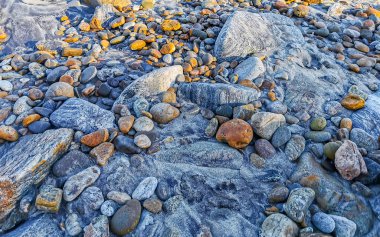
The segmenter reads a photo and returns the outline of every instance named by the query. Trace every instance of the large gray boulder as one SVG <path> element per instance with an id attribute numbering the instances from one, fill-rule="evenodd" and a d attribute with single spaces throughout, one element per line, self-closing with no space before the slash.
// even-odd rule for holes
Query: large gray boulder
<path id="1" fill-rule="evenodd" d="M 15 145 L 8 147 L 8 149 L 1 151 L 0 158 L 0 220 L 4 219 L 15 207 L 17 202 L 32 185 L 38 184 L 45 178 L 48 173 L 50 168 L 59 157 L 66 152 L 73 138 L 73 130 L 69 129 L 59 129 L 55 130 L 49 130 L 41 134 L 31 135 L 22 137 Z"/>
<path id="2" fill-rule="evenodd" d="M 260 97 L 260 92 L 254 89 L 238 85 L 215 83 L 217 84 L 203 83 L 184 83 L 179 86 L 178 93 L 179 96 L 188 99 L 192 102 L 197 104 L 205 108 L 211 109 L 215 109 L 219 106 L 225 104 L 229 104 L 235 106 L 249 103 L 256 100 Z"/>
<path id="3" fill-rule="evenodd" d="M 291 19 L 281 15 L 269 13 L 259 14 L 243 11 L 237 11 L 231 15 L 223 27 L 217 38 L 214 49 L 215 54 L 218 59 L 231 61 L 236 59 L 243 58 L 251 54 L 263 54 L 265 55 L 277 48 L 283 47 L 289 43 L 297 43 L 302 44 L 305 42 L 301 32 L 293 23 Z"/>
<path id="4" fill-rule="evenodd" d="M 84 100 L 76 98 L 73 98 L 66 101 L 55 111 L 51 114 L 50 119 L 53 125 L 59 128 L 70 128 L 81 131 L 85 133 L 90 133 L 102 128 L 113 128 L 115 119 L 114 114 L 110 111 L 103 109 L 96 105 Z"/>

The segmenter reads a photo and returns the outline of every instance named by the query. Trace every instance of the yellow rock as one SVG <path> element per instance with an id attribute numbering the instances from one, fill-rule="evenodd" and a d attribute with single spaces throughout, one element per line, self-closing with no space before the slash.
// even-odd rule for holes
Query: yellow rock
<path id="1" fill-rule="evenodd" d="M 81 56 L 83 53 L 83 49 L 81 48 L 73 48 L 67 47 L 65 48 L 64 48 L 62 52 L 62 56 L 66 57 L 73 56 Z"/>
<path id="2" fill-rule="evenodd" d="M 111 28 L 116 28 L 121 26 L 125 24 L 125 17 L 123 16 L 121 16 L 113 20 L 110 24 Z"/>
<path id="3" fill-rule="evenodd" d="M 365 100 L 359 96 L 354 94 L 349 94 L 341 101 L 341 105 L 345 108 L 349 110 L 357 110 L 363 108 L 365 105 Z"/>
<path id="4" fill-rule="evenodd" d="M 75 43 L 75 42 L 79 41 L 79 36 L 75 36 L 73 37 L 69 37 L 63 40 L 66 42 L 69 43 Z"/>
<path id="5" fill-rule="evenodd" d="M 148 29 L 146 25 L 141 23 L 139 23 L 135 25 L 134 28 L 134 32 L 142 34 L 147 34 Z"/>
<path id="6" fill-rule="evenodd" d="M 110 45 L 111 44 L 113 45 L 118 44 L 124 41 L 125 40 L 125 36 L 119 36 L 114 38 L 110 41 Z"/>
<path id="7" fill-rule="evenodd" d="M 307 16 L 309 12 L 309 7 L 304 5 L 299 5 L 295 7 L 294 10 L 294 15 L 296 15 L 298 17 L 303 18 Z"/>
<path id="8" fill-rule="evenodd" d="M 60 20 L 62 21 L 60 22 L 63 22 L 69 20 L 68 16 L 64 15 L 65 16 L 62 16 Z"/>
<path id="9" fill-rule="evenodd" d="M 181 27 L 180 23 L 178 22 L 180 21 L 174 20 L 164 20 L 164 21 L 161 25 L 163 31 L 175 31 L 180 29 Z"/>
<path id="10" fill-rule="evenodd" d="M 176 49 L 174 44 L 172 43 L 168 43 L 164 45 L 163 45 L 160 51 L 163 54 L 170 54 L 174 52 L 175 50 Z"/>
<path id="11" fill-rule="evenodd" d="M 110 44 L 109 41 L 105 40 L 101 40 L 100 45 L 101 43 L 101 45 L 104 49 L 108 48 Z"/>
<path id="12" fill-rule="evenodd" d="M 14 141 L 18 140 L 19 136 L 18 133 L 13 127 L 9 126 L 2 125 L 1 127 L 0 125 L 0 139 L 2 139 L 8 141 Z"/>
<path id="13" fill-rule="evenodd" d="M 88 22 L 82 21 L 79 25 L 79 29 L 82 31 L 86 32 L 90 31 L 90 24 L 86 23 Z"/>
<path id="14" fill-rule="evenodd" d="M 59 211 L 60 206 L 62 198 L 62 194 L 63 192 L 61 189 L 48 185 L 42 188 L 36 199 L 35 205 L 38 209 L 46 212 L 50 212 L 55 213 Z"/>
<path id="15" fill-rule="evenodd" d="M 130 49 L 133 50 L 139 50 L 143 49 L 146 45 L 145 41 L 141 40 L 137 40 L 133 42 L 132 42 L 130 46 Z"/>
<path id="16" fill-rule="evenodd" d="M 368 15 L 375 15 L 376 17 L 380 17 L 380 11 L 372 7 L 368 7 L 367 12 Z"/>
<path id="17" fill-rule="evenodd" d="M 0 30 L 0 40 L 3 40 L 7 38 L 7 34 L 5 32 L 1 32 Z"/>
<path id="18" fill-rule="evenodd" d="M 27 127 L 32 123 L 41 119 L 41 116 L 38 114 L 32 114 L 24 118 L 24 119 L 22 123 L 24 127 Z"/>
<path id="19" fill-rule="evenodd" d="M 156 0 L 143 0 L 141 4 L 141 6 L 145 9 L 152 9 L 154 7 L 155 1 Z"/>

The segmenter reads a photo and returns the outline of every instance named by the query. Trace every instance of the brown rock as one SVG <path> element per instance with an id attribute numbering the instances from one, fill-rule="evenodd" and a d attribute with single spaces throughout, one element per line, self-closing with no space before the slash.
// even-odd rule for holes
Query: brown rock
<path id="1" fill-rule="evenodd" d="M 168 123 L 179 116 L 180 113 L 178 109 L 174 107 L 169 104 L 165 103 L 159 103 L 155 105 L 150 109 L 150 113 L 152 114 L 153 118 L 153 120 L 159 123 L 165 124 Z"/>
<path id="2" fill-rule="evenodd" d="M 253 132 L 252 128 L 248 123 L 243 120 L 239 119 L 233 119 L 229 121 L 222 124 L 219 129 L 217 133 L 216 138 L 218 141 L 228 143 L 229 146 L 236 148 L 243 148 L 247 146 L 251 141 L 253 137 Z"/>
<path id="3" fill-rule="evenodd" d="M 106 141 L 109 137 L 109 133 L 107 129 L 99 129 L 99 130 L 92 133 L 86 135 L 81 138 L 81 143 L 90 147 L 94 147 Z"/>
<path id="4" fill-rule="evenodd" d="M 43 98 L 44 97 L 44 93 L 39 89 L 37 88 L 33 88 L 29 90 L 29 98 L 33 100 L 38 100 Z"/>
<path id="5" fill-rule="evenodd" d="M 162 55 L 163 54 L 170 54 L 174 52 L 175 50 L 176 49 L 174 44 L 172 43 L 168 43 L 164 45 L 163 45 L 160 51 Z"/>
<path id="6" fill-rule="evenodd" d="M 91 150 L 90 155 L 94 158 L 96 158 L 97 164 L 101 166 L 103 166 L 108 163 L 109 158 L 113 155 L 114 151 L 114 144 L 113 144 L 109 142 L 106 142 L 102 143 Z"/>
<path id="7" fill-rule="evenodd" d="M 161 97 L 161 101 L 164 103 L 176 103 L 176 93 L 171 91 L 167 91 L 163 93 Z"/>
<path id="8" fill-rule="evenodd" d="M 30 124 L 41 119 L 41 115 L 37 114 L 31 114 L 24 118 L 22 123 L 24 127 L 28 127 Z"/>
<path id="9" fill-rule="evenodd" d="M 42 211 L 55 213 L 59 211 L 60 206 L 62 198 L 63 191 L 50 185 L 46 185 L 45 187 L 41 188 L 40 192 L 37 196 L 36 200 L 35 205 L 38 210 L 42 210 Z"/>
<path id="10" fill-rule="evenodd" d="M 12 127 L 10 126 L 3 125 L 1 126 L 0 127 L 0 139 L 2 139 L 8 141 L 14 141 L 18 140 L 19 136 L 17 131 Z"/>
<path id="11" fill-rule="evenodd" d="M 71 98 L 72 97 L 74 97 L 74 91 L 73 87 L 69 84 L 64 82 L 56 82 L 49 87 L 46 93 L 46 97 L 48 98 L 55 97 L 63 96 Z"/>
<path id="12" fill-rule="evenodd" d="M 148 211 L 156 214 L 162 211 L 162 203 L 159 199 L 153 198 L 148 198 L 150 199 L 146 199 L 143 203 L 143 207 L 148 210 Z"/>
<path id="13" fill-rule="evenodd" d="M 129 132 L 133 125 L 135 119 L 133 115 L 126 115 L 128 116 L 120 117 L 120 119 L 118 121 L 118 125 L 121 132 L 125 133 L 125 134 Z"/>
<path id="14" fill-rule="evenodd" d="M 352 129 L 352 120 L 348 118 L 343 118 L 340 122 L 340 128 L 347 128 L 350 132 Z"/>
<path id="15" fill-rule="evenodd" d="M 294 15 L 296 15 L 298 17 L 303 18 L 307 16 L 309 12 L 309 7 L 305 5 L 299 5 L 295 7 L 294 10 Z"/>
<path id="16" fill-rule="evenodd" d="M 365 105 L 365 100 L 359 96 L 354 94 L 349 94 L 341 101 L 341 105 L 345 108 L 349 110 L 357 110 L 363 108 Z"/>
<path id="17" fill-rule="evenodd" d="M 353 179 L 361 174 L 367 174 L 368 172 L 364 160 L 355 143 L 349 140 L 345 140 L 344 142 L 335 153 L 335 166 L 338 171 L 344 179 L 349 180 Z"/>

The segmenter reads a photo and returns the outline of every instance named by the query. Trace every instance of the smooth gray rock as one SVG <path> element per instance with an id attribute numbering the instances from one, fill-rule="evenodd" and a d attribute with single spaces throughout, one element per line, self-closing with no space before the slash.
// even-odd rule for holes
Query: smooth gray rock
<path id="1" fill-rule="evenodd" d="M 335 215 L 329 215 L 335 222 L 335 230 L 334 232 L 336 237 L 354 237 L 356 232 L 357 226 L 354 222 L 344 217 Z"/>
<path id="2" fill-rule="evenodd" d="M 378 93 L 370 95 L 369 95 L 364 108 L 357 111 L 352 114 L 351 118 L 353 123 L 353 127 L 356 128 L 360 128 L 364 130 L 368 133 L 373 136 L 379 136 L 380 132 L 380 123 L 377 121 L 380 121 L 380 92 L 378 92 Z"/>
<path id="3" fill-rule="evenodd" d="M 47 75 L 47 82 L 52 83 L 57 82 L 61 76 L 65 74 L 69 69 L 68 67 L 64 66 L 59 66 L 50 71 Z"/>
<path id="4" fill-rule="evenodd" d="M 95 164 L 93 160 L 89 156 L 78 150 L 73 150 L 71 151 L 70 151 L 66 154 L 53 165 L 52 173 L 56 176 L 59 177 L 65 177 L 73 175 Z"/>
<path id="5" fill-rule="evenodd" d="M 331 233 L 334 231 L 335 227 L 335 221 L 329 215 L 322 212 L 316 212 L 312 217 L 312 222 L 318 229 L 324 233 Z"/>
<path id="6" fill-rule="evenodd" d="M 90 224 L 84 228 L 84 237 L 105 237 L 109 236 L 109 222 L 107 217 L 103 215 L 100 215 L 92 220 Z"/>
<path id="7" fill-rule="evenodd" d="M 285 215 L 278 213 L 270 215 L 266 218 L 262 225 L 262 237 L 294 237 L 298 236 L 298 233 L 299 229 L 296 223 L 294 222 L 289 218 Z"/>
<path id="8" fill-rule="evenodd" d="M 364 148 L 369 152 L 379 149 L 379 143 L 377 139 L 373 136 L 368 133 L 362 129 L 358 128 L 353 128 L 350 133 L 350 140 L 352 140 L 358 147 L 363 148 Z M 380 137 L 380 134 L 378 134 L 379 135 Z"/>
<path id="9" fill-rule="evenodd" d="M 289 141 L 286 145 L 285 149 L 285 153 L 289 159 L 289 160 L 294 161 L 298 159 L 298 158 L 302 153 L 305 149 L 305 145 L 306 141 L 305 141 L 304 137 L 303 137 L 299 135 L 294 135 Z"/>
<path id="10" fill-rule="evenodd" d="M 260 92 L 254 89 L 238 85 L 230 85 L 218 83 L 214 84 L 206 83 L 182 83 L 179 87 L 177 94 L 181 97 L 188 99 L 192 102 L 197 104 L 205 108 L 216 110 L 217 107 L 221 105 L 228 104 L 232 106 L 236 106 L 249 103 L 256 100 L 260 97 Z"/>
<path id="11" fill-rule="evenodd" d="M 278 128 L 273 135 L 271 141 L 273 146 L 278 148 L 279 147 L 285 144 L 289 141 L 291 137 L 291 133 L 289 129 L 285 126 L 281 126 L 283 127 Z"/>
<path id="12" fill-rule="evenodd" d="M 330 140 L 331 138 L 331 134 L 329 132 L 323 131 L 309 131 L 305 133 L 305 138 L 308 139 L 313 140 L 311 141 L 319 143 L 323 142 L 326 142 Z"/>
<path id="13" fill-rule="evenodd" d="M 80 219 L 78 215 L 74 213 L 73 214 L 69 214 L 65 221 L 65 228 L 68 235 L 73 236 L 79 235 L 82 231 L 82 229 L 80 223 Z"/>
<path id="14" fill-rule="evenodd" d="M 265 67 L 261 60 L 257 57 L 249 57 L 242 62 L 235 68 L 234 73 L 239 75 L 239 81 L 247 79 L 247 80 L 251 80 L 251 81 L 255 79 L 265 72 Z"/>
<path id="15" fill-rule="evenodd" d="M 153 195 L 158 183 L 158 182 L 157 178 L 153 177 L 148 177 L 141 181 L 132 194 L 132 198 L 135 199 L 139 200 L 143 200 L 147 199 Z"/>
<path id="16" fill-rule="evenodd" d="M 289 18 L 279 15 L 270 13 L 260 14 L 252 13 L 244 11 L 237 11 L 231 15 L 224 25 L 216 41 L 214 49 L 216 57 L 221 60 L 234 60 L 239 58 L 243 58 L 250 54 L 267 54 L 278 47 L 282 47 L 289 43 L 295 43 L 304 44 L 304 39 L 302 34 L 298 28 L 294 26 L 293 22 Z"/>
<path id="17" fill-rule="evenodd" d="M 265 139 L 269 140 L 278 128 L 282 126 L 286 123 L 285 121 L 285 117 L 281 114 L 277 114 L 269 112 L 260 112 L 253 114 L 251 118 L 251 124 L 255 134 L 256 134 Z"/>
<path id="18" fill-rule="evenodd" d="M 66 152 L 73 138 L 73 131 L 70 129 L 59 129 L 55 130 L 49 130 L 41 134 L 23 136 L 19 141 L 14 143 L 10 147 L 0 151 L 0 179 L 0 220 L 7 216 L 15 207 L 16 203 L 29 188 L 33 185 L 37 185 L 45 178 L 48 173 L 50 168 L 59 157 Z"/>
<path id="19" fill-rule="evenodd" d="M 145 97 L 155 95 L 168 90 L 172 85 L 175 81 L 178 75 L 183 75 L 183 68 L 179 64 L 174 66 L 166 67 L 155 70 L 139 78 L 126 87 L 119 97 L 115 102 L 114 105 L 121 104 L 126 104 L 128 100 L 135 96 L 140 96 Z"/>
<path id="20" fill-rule="evenodd" d="M 315 197 L 315 193 L 313 189 L 309 188 L 298 188 L 291 191 L 288 199 L 286 203 L 285 204 L 284 209 L 287 215 L 294 221 L 298 223 L 299 223 L 303 222 L 306 216 L 307 211 L 309 207 L 313 201 Z"/>
<path id="21" fill-rule="evenodd" d="M 55 111 L 50 115 L 50 119 L 53 125 L 57 127 L 61 127 L 70 128 L 81 131 L 85 133 L 90 133 L 102 128 L 114 128 L 114 114 L 110 111 L 103 109 L 96 105 L 84 100 L 76 98 L 71 98 L 73 99 L 69 99 Z"/>

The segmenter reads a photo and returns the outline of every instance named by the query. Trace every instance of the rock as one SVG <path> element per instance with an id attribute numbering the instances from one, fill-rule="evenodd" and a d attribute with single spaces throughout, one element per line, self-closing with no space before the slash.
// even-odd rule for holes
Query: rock
<path id="1" fill-rule="evenodd" d="M 368 99 L 367 99 L 365 108 L 364 108 L 353 113 L 351 117 L 353 125 L 353 127 L 362 129 L 373 136 L 378 136 L 380 133 L 380 125 L 378 122 L 380 118 L 380 92 L 376 93 L 368 96 Z"/>
<path id="2" fill-rule="evenodd" d="M 295 223 L 285 215 L 278 213 L 269 216 L 265 219 L 263 223 L 261 228 L 263 237 L 294 237 L 298 236 L 298 232 L 299 230 L 297 224 Z"/>
<path id="3" fill-rule="evenodd" d="M 153 117 L 154 118 L 152 119 L 158 123 L 164 124 L 168 123 L 179 116 L 180 113 L 178 109 L 174 107 L 169 104 L 165 103 L 159 103 L 155 105 L 149 110 Z"/>
<path id="4" fill-rule="evenodd" d="M 302 18 L 306 17 L 309 13 L 309 7 L 305 5 L 300 5 L 296 6 L 293 10 L 294 12 L 294 16 L 295 15 L 298 17 Z"/>
<path id="5" fill-rule="evenodd" d="M 138 132 L 148 132 L 153 130 L 154 126 L 154 125 L 153 121 L 149 118 L 145 116 L 144 116 L 137 118 L 133 125 L 133 128 Z"/>
<path id="6" fill-rule="evenodd" d="M 353 128 L 350 133 L 350 140 L 354 142 L 357 146 L 361 148 L 365 148 L 368 152 L 379 149 L 379 143 L 376 138 L 372 136 L 362 129 L 358 128 Z"/>
<path id="7" fill-rule="evenodd" d="M 245 148 L 251 141 L 253 137 L 253 131 L 251 127 L 248 123 L 243 120 L 239 119 L 233 119 L 229 121 L 222 124 L 218 130 L 216 136 L 217 141 L 228 143 L 228 145 L 234 148 L 240 149 L 241 148 Z"/>
<path id="8" fill-rule="evenodd" d="M 121 205 L 125 204 L 127 201 L 131 199 L 131 198 L 127 193 L 115 191 L 109 191 L 111 192 L 107 193 L 107 198 L 116 202 L 117 203 Z"/>
<path id="9" fill-rule="evenodd" d="M 104 128 L 114 128 L 114 116 L 112 112 L 103 109 L 91 103 L 81 99 L 73 98 L 66 101 L 55 111 L 50 115 L 50 120 L 54 126 L 59 127 L 63 127 L 72 128 L 87 133 L 93 132 L 99 129 Z"/>
<path id="10" fill-rule="evenodd" d="M 148 177 L 141 181 L 132 194 L 132 198 L 135 199 L 140 200 L 144 200 L 149 198 L 153 195 L 158 183 L 158 182 L 157 178 L 153 177 Z"/>
<path id="11" fill-rule="evenodd" d="M 137 154 L 141 152 L 141 149 L 135 145 L 134 140 L 128 137 L 119 135 L 114 141 L 114 144 L 117 150 L 124 153 L 129 154 Z"/>
<path id="12" fill-rule="evenodd" d="M 176 49 L 175 45 L 172 43 L 169 43 L 165 44 L 161 47 L 160 52 L 161 54 L 166 55 L 174 53 Z"/>
<path id="13" fill-rule="evenodd" d="M 303 222 L 306 216 L 306 212 L 307 212 L 309 207 L 313 201 L 315 197 L 315 192 L 310 188 L 299 188 L 292 190 L 286 203 L 284 207 L 284 209 L 287 215 L 294 221 L 298 223 L 299 223 Z"/>
<path id="14" fill-rule="evenodd" d="M 81 143 L 87 146 L 91 147 L 95 147 L 102 143 L 107 141 L 109 137 L 109 133 L 107 129 L 100 129 L 92 133 L 86 135 L 81 138 Z"/>
<path id="15" fill-rule="evenodd" d="M 231 106 L 236 106 L 244 104 L 244 105 L 256 100 L 260 97 L 260 92 L 254 89 L 238 85 L 229 85 L 218 83 L 213 84 L 207 83 L 182 83 L 179 87 L 177 94 L 179 97 L 183 97 L 190 100 L 192 102 L 197 104 L 202 107 L 214 110 L 221 105 L 227 104 Z"/>
<path id="16" fill-rule="evenodd" d="M 209 122 L 208 126 L 206 127 L 205 134 L 210 137 L 212 137 L 217 133 L 218 127 L 218 120 L 216 118 L 212 118 Z"/>
<path id="17" fill-rule="evenodd" d="M 347 180 L 351 180 L 357 177 L 361 174 L 365 174 L 368 172 L 364 160 L 357 147 L 356 144 L 349 140 L 345 140 L 336 152 L 335 157 L 334 163 L 336 168 L 343 178 Z"/>
<path id="18" fill-rule="evenodd" d="M 91 7 L 96 7 L 104 5 L 106 5 L 110 4 L 115 7 L 121 9 L 130 5 L 131 5 L 131 1 L 129 0 L 84 0 L 84 2 L 88 5 L 93 6 Z"/>
<path id="19" fill-rule="evenodd" d="M 106 200 L 106 201 L 102 203 L 101 208 L 101 213 L 106 216 L 109 217 L 113 216 L 116 211 L 118 207 L 118 205 L 115 201 L 111 200 Z"/>
<path id="20" fill-rule="evenodd" d="M 165 67 L 153 71 L 139 78 L 126 87 L 119 97 L 115 102 L 114 105 L 119 104 L 126 104 L 127 100 L 135 96 L 141 96 L 145 97 L 159 94 L 159 93 L 167 91 L 172 85 L 175 81 L 178 75 L 183 75 L 183 70 L 181 66 L 177 65 L 175 66 Z"/>
<path id="21" fill-rule="evenodd" d="M 38 79 L 40 79 L 44 77 L 45 75 L 46 68 L 40 64 L 35 62 L 31 62 L 33 63 L 30 63 L 28 67 L 30 72 L 31 72 L 33 76 L 34 76 Z"/>
<path id="22" fill-rule="evenodd" d="M 162 203 L 159 199 L 153 198 L 148 198 L 150 199 L 146 199 L 143 203 L 143 207 L 149 211 L 149 212 L 157 214 L 157 213 L 161 212 L 162 208 Z"/>
<path id="23" fill-rule="evenodd" d="M 63 57 L 77 56 L 81 56 L 83 53 L 83 49 L 81 48 L 71 48 L 67 47 L 63 49 L 62 54 Z"/>
<path id="24" fill-rule="evenodd" d="M 39 120 L 41 121 L 36 121 L 32 123 L 28 126 L 29 131 L 34 134 L 42 133 L 51 128 L 51 124 L 50 123 L 46 121 L 43 121 Z"/>
<path id="25" fill-rule="evenodd" d="M 277 129 L 285 124 L 285 119 L 284 115 L 267 112 L 259 112 L 254 114 L 251 118 L 251 124 L 253 129 L 255 133 L 256 134 L 265 139 L 270 140 L 272 136 Z"/>
<path id="26" fill-rule="evenodd" d="M 136 50 L 142 50 L 146 45 L 145 41 L 141 40 L 137 40 L 133 42 L 130 45 L 130 49 L 135 51 Z"/>
<path id="27" fill-rule="evenodd" d="M 365 100 L 359 96 L 354 94 L 349 94 L 341 101 L 341 105 L 345 108 L 349 110 L 358 110 L 364 107 L 365 105 Z"/>
<path id="28" fill-rule="evenodd" d="M 253 104 L 249 104 L 245 105 L 234 107 L 233 112 L 233 118 L 236 118 L 241 119 L 246 121 L 250 119 L 255 112 L 256 110 Z"/>
<path id="29" fill-rule="evenodd" d="M 326 127 L 327 123 L 326 119 L 322 117 L 318 117 L 318 118 L 313 119 L 311 123 L 310 124 L 310 128 L 315 131 L 321 131 Z"/>
<path id="30" fill-rule="evenodd" d="M 81 194 L 83 190 L 91 185 L 96 181 L 100 174 L 100 169 L 96 166 L 92 166 L 70 177 L 65 183 L 63 189 L 63 194 L 64 200 L 68 202 L 72 201 L 76 198 Z"/>
<path id="31" fill-rule="evenodd" d="M 83 84 L 90 82 L 93 78 L 95 78 L 97 74 L 97 70 L 95 66 L 90 66 L 88 67 L 82 71 L 81 76 L 80 82 Z"/>
<path id="32" fill-rule="evenodd" d="M 257 139 L 255 143 L 255 149 L 259 156 L 264 158 L 267 159 L 275 155 L 276 154 L 276 150 L 275 149 L 269 141 L 264 139 Z"/>
<path id="33" fill-rule="evenodd" d="M 69 214 L 65 222 L 65 228 L 68 235 L 73 236 L 79 235 L 82 231 L 82 229 L 80 225 L 80 220 L 77 214 Z"/>
<path id="34" fill-rule="evenodd" d="M 13 107 L 13 113 L 17 115 L 19 115 L 31 109 L 31 106 L 28 104 L 31 103 L 31 99 L 30 99 L 26 96 L 22 96 L 16 101 Z"/>
<path id="35" fill-rule="evenodd" d="M 73 138 L 73 131 L 70 129 L 58 129 L 56 130 L 48 130 L 42 134 L 30 135 L 22 137 L 12 148 L 1 151 L 0 162 L 2 164 L 2 168 L 0 172 L 1 179 L 0 186 L 0 218 L 1 220 L 9 214 L 14 208 L 17 202 L 21 197 L 31 186 L 39 183 L 45 178 L 48 173 L 50 168 L 59 157 L 66 152 Z"/>
<path id="36" fill-rule="evenodd" d="M 83 237 L 105 237 L 109 236 L 109 222 L 107 217 L 103 215 L 100 215 L 92 220 L 90 224 L 84 228 L 84 232 Z"/>
<path id="37" fill-rule="evenodd" d="M 110 159 L 114 152 L 114 144 L 113 144 L 109 142 L 105 142 L 101 144 L 92 149 L 90 153 L 91 156 L 96 159 L 97 163 L 99 166 L 103 166 L 107 164 L 108 160 Z"/>
<path id="38" fill-rule="evenodd" d="M 93 163 L 87 155 L 77 150 L 73 150 L 69 152 L 56 162 L 54 163 L 52 171 L 55 176 L 60 177 L 64 177 L 71 176 L 93 165 Z"/>
<path id="39" fill-rule="evenodd" d="M 326 143 L 323 148 L 324 152 L 324 155 L 331 160 L 334 160 L 335 158 L 336 151 L 338 150 L 341 145 L 342 144 L 340 144 L 336 142 L 328 142 L 330 143 Z"/>
<path id="40" fill-rule="evenodd" d="M 47 75 L 47 82 L 52 83 L 57 82 L 61 76 L 63 76 L 69 69 L 68 67 L 64 66 L 59 66 L 50 71 Z"/>
<path id="41" fill-rule="evenodd" d="M 56 82 L 50 86 L 45 95 L 47 99 L 48 98 L 57 97 L 61 96 L 70 97 L 68 98 L 74 97 L 74 91 L 73 87 L 69 84 L 64 82 Z"/>
<path id="42" fill-rule="evenodd" d="M 268 198 L 269 202 L 274 203 L 279 203 L 283 202 L 287 200 L 289 194 L 289 190 L 287 187 L 283 186 L 279 186 L 271 190 L 271 191 L 268 196 Z"/>
<path id="43" fill-rule="evenodd" d="M 141 212 L 142 210 L 140 202 L 137 200 L 133 199 L 128 201 L 125 205 L 118 209 L 118 210 L 112 218 L 110 224 L 111 231 L 115 234 L 120 235 L 125 235 L 133 231 L 136 227 L 140 220 Z"/>
<path id="44" fill-rule="evenodd" d="M 6 91 L 9 92 L 13 90 L 13 86 L 11 82 L 9 81 L 4 80 L 0 80 L 0 90 Z"/>
<path id="45" fill-rule="evenodd" d="M 18 132 L 12 127 L 11 126 L 1 125 L 0 128 L 0 139 L 6 140 L 7 141 L 11 141 L 13 142 L 18 140 L 19 136 Z"/>
<path id="46" fill-rule="evenodd" d="M 215 54 L 218 59 L 231 61 L 236 59 L 243 58 L 251 54 L 267 54 L 277 48 L 281 48 L 283 44 L 291 43 L 296 43 L 303 44 L 304 40 L 302 35 L 298 28 L 294 26 L 293 22 L 288 18 L 283 16 L 270 13 L 266 14 L 259 14 L 242 11 L 237 11 L 232 14 L 224 25 L 216 40 L 214 50 Z"/>
<path id="47" fill-rule="evenodd" d="M 78 199 L 73 202 L 71 207 L 76 206 L 76 205 L 81 207 L 79 208 L 82 208 L 84 214 L 83 216 L 93 211 L 99 210 L 101 206 L 104 201 L 104 198 L 102 192 L 99 187 L 93 186 L 89 186 L 91 187 L 88 187 L 82 192 L 78 198 Z"/>
<path id="48" fill-rule="evenodd" d="M 174 20 L 168 19 L 170 20 L 164 20 L 161 25 L 162 30 L 165 31 L 176 31 L 180 29 L 181 27 L 180 23 L 178 22 L 180 21 Z"/>
<path id="49" fill-rule="evenodd" d="M 279 127 L 275 132 L 272 137 L 272 139 L 271 141 L 273 146 L 277 148 L 280 147 L 285 144 L 289 141 L 291 137 L 291 133 L 289 129 L 285 126 L 281 126 L 283 127 Z"/>
<path id="50" fill-rule="evenodd" d="M 312 140 L 312 141 L 317 143 L 326 142 L 330 140 L 331 138 L 331 134 L 329 132 L 323 131 L 309 131 L 304 134 L 305 138 L 308 139 Z"/>
<path id="51" fill-rule="evenodd" d="M 335 221 L 328 215 L 322 212 L 316 212 L 312 217 L 312 222 L 318 229 L 324 233 L 331 233 L 334 231 L 335 227 Z"/>
<path id="52" fill-rule="evenodd" d="M 285 149 L 285 153 L 290 160 L 293 161 L 297 160 L 303 152 L 305 149 L 305 142 L 306 144 L 305 138 L 299 135 L 294 135 L 289 141 L 286 145 Z"/>
<path id="53" fill-rule="evenodd" d="M 35 205 L 38 210 L 41 210 L 47 212 L 57 213 L 59 210 L 62 198 L 62 190 L 49 185 L 48 185 L 41 187 L 39 194 L 37 195 Z"/>
<path id="54" fill-rule="evenodd" d="M 148 136 L 144 134 L 141 134 L 137 136 L 134 139 L 134 143 L 139 147 L 143 149 L 146 149 L 150 147 L 151 145 L 151 141 Z"/>
<path id="55" fill-rule="evenodd" d="M 352 221 L 344 217 L 335 215 L 329 215 L 335 222 L 335 228 L 334 232 L 336 237 L 351 237 L 355 236 L 357 225 Z"/>
<path id="56" fill-rule="evenodd" d="M 103 30 L 103 23 L 110 19 L 110 18 L 114 16 L 114 12 L 116 12 L 116 9 L 110 4 L 103 4 L 105 5 L 100 5 L 95 8 L 95 11 L 92 17 L 90 22 L 90 26 L 92 29 L 99 30 Z"/>
<path id="57" fill-rule="evenodd" d="M 353 124 L 351 119 L 347 118 L 343 118 L 340 122 L 340 128 L 345 128 L 349 130 L 350 132 L 352 129 Z"/>
<path id="58" fill-rule="evenodd" d="M 247 79 L 252 81 L 262 74 L 265 73 L 265 67 L 260 59 L 256 57 L 250 57 L 248 58 L 242 62 L 236 67 L 234 72 L 239 75 L 239 81 Z"/>

